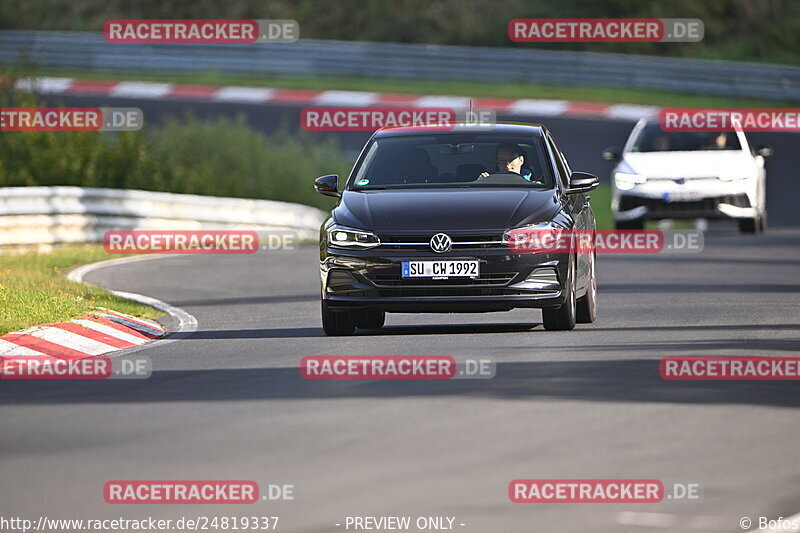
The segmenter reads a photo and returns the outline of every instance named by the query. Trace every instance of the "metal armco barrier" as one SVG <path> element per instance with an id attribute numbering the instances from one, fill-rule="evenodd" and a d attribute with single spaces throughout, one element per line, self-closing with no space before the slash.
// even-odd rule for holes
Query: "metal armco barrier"
<path id="1" fill-rule="evenodd" d="M 704 94 L 790 100 L 800 98 L 800 67 L 780 65 L 586 52 L 547 51 L 519 47 L 500 48 L 357 42 L 303 40 L 290 44 L 116 44 L 106 42 L 100 33 L 0 30 L 0 64 L 29 64 L 97 71 L 142 72 L 206 72 L 211 71 L 273 75 L 325 75 L 411 79 L 495 81 L 499 83 L 512 82 L 644 88 Z"/>
<path id="2" fill-rule="evenodd" d="M 244 229 L 260 231 L 292 231 L 301 239 L 317 239 L 320 225 L 325 216 L 323 212 L 312 207 L 277 201 L 224 198 L 132 190 L 54 186 L 56 187 L 16 187 L 0 188 L 0 246 L 100 242 L 107 230 L 183 230 Z"/>

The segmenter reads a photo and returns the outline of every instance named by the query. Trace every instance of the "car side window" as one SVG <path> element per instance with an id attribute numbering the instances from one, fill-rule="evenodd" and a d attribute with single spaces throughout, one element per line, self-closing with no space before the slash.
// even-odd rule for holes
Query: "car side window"
<path id="1" fill-rule="evenodd" d="M 568 188 L 568 181 L 571 173 L 560 151 L 552 138 L 548 133 L 547 138 L 548 144 L 553 156 L 562 186 L 564 189 Z"/>
<path id="2" fill-rule="evenodd" d="M 571 176 L 572 172 L 571 168 L 570 168 L 566 159 L 562 152 L 556 148 L 556 152 L 559 156 L 566 172 L 566 177 L 567 181 L 569 180 L 569 176 Z"/>

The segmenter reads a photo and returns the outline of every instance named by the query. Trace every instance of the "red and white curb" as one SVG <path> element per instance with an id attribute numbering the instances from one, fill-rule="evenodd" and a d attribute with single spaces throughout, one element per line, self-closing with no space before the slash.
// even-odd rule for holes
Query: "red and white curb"
<path id="1" fill-rule="evenodd" d="M 431 95 L 378 93 L 374 92 L 327 90 L 323 91 L 251 87 L 193 85 L 151 82 L 87 80 L 62 77 L 19 78 L 15 84 L 16 89 L 26 92 L 55 95 L 102 96 L 121 98 L 165 100 L 185 100 L 209 102 L 252 104 L 285 104 L 315 106 L 391 106 L 469 108 L 470 97 Z M 660 107 L 628 104 L 607 104 L 561 100 L 525 99 L 474 98 L 471 105 L 475 108 L 490 108 L 497 112 L 519 115 L 588 117 L 621 120 L 637 120 L 643 117 L 655 116 L 660 111 Z"/>
<path id="2" fill-rule="evenodd" d="M 46 364 L 58 360 L 73 360 L 102 355 L 113 357 L 162 344 L 167 344 L 190 335 L 197 329 L 197 321 L 195 317 L 183 310 L 156 299 L 135 293 L 110 290 L 115 295 L 156 308 L 172 316 L 178 324 L 168 335 L 167 329 L 157 322 L 132 316 L 103 308 L 98 308 L 96 312 L 65 322 L 39 325 L 20 332 L 10 333 L 0 337 L 0 362 L 6 357 L 16 357 L 35 358 L 37 363 Z M 83 276 L 97 269 L 120 264 L 156 259 L 163 256 L 139 256 L 108 260 L 78 267 L 70 271 L 66 277 L 72 281 L 84 283 Z"/>
<path id="3" fill-rule="evenodd" d="M 38 363 L 46 363 L 55 360 L 71 360 L 107 354 L 118 350 L 140 346 L 165 335 L 167 330 L 157 322 L 135 317 L 104 308 L 98 308 L 95 312 L 69 321 L 36 326 L 20 332 L 8 333 L 0 338 L 0 362 L 5 357 L 23 356 L 36 358 Z"/>

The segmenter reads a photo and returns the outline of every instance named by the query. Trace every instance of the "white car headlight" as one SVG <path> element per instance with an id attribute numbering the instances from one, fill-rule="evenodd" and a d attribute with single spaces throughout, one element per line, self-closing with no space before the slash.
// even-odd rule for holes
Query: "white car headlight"
<path id="1" fill-rule="evenodd" d="M 620 190 L 628 190 L 633 189 L 636 185 L 645 183 L 648 179 L 646 177 L 641 175 L 632 173 L 616 172 L 614 176 L 616 187 Z"/>
<path id="2" fill-rule="evenodd" d="M 380 245 L 380 240 L 374 233 L 367 231 L 337 225 L 333 225 L 327 231 L 329 245 L 337 247 L 352 248 L 372 248 Z"/>

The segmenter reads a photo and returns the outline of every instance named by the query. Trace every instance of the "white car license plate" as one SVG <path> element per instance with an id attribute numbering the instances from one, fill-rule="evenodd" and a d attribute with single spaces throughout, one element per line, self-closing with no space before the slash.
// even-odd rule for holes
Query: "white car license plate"
<path id="1" fill-rule="evenodd" d="M 703 199 L 703 195 L 698 191 L 676 191 L 664 193 L 663 198 L 665 202 L 683 202 L 698 201 Z"/>
<path id="2" fill-rule="evenodd" d="M 402 261 L 402 278 L 409 278 L 417 277 L 428 278 L 436 278 L 445 279 L 451 277 L 466 277 L 475 278 L 479 276 L 479 261 L 475 260 L 452 260 L 430 261 L 409 261 Z"/>

